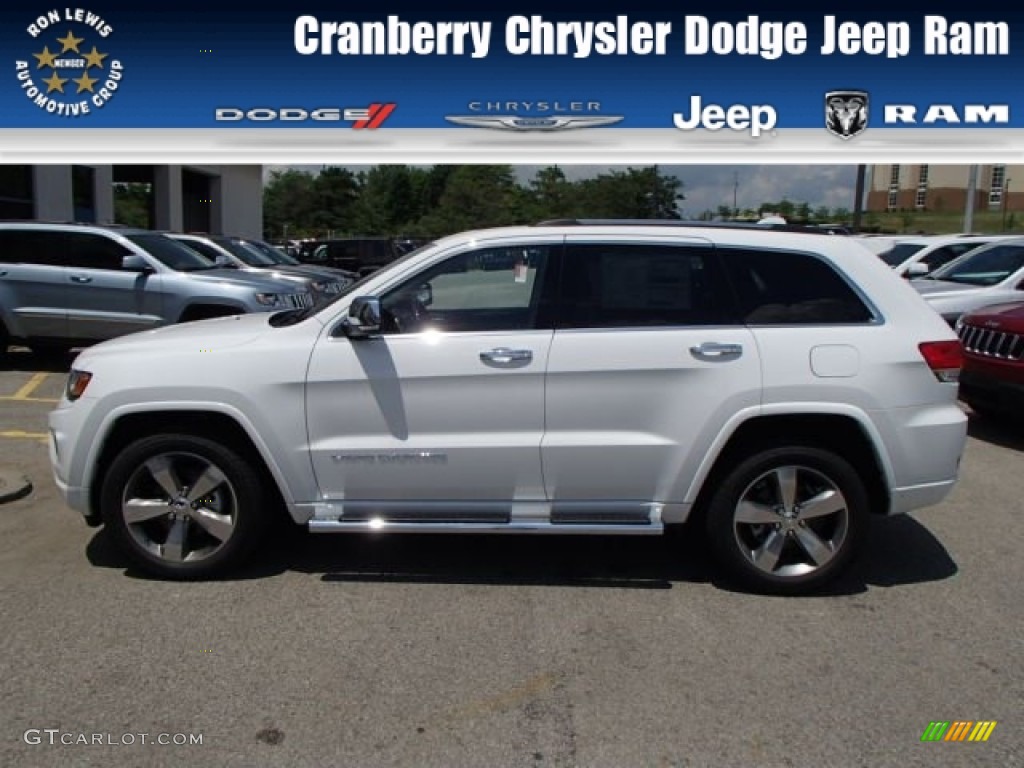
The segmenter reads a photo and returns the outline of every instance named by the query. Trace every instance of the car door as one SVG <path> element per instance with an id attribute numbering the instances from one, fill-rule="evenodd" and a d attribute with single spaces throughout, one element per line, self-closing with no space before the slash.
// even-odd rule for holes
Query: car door
<path id="1" fill-rule="evenodd" d="M 121 265 L 123 257 L 133 253 L 127 247 L 104 235 L 85 232 L 69 232 L 64 235 L 65 256 L 67 267 L 67 305 L 69 337 L 76 340 L 89 341 L 106 339 L 155 327 L 162 324 L 161 304 L 162 300 L 160 275 L 154 273 L 124 270 Z"/>
<path id="2" fill-rule="evenodd" d="M 66 291 L 66 274 L 61 262 L 62 251 L 61 236 L 58 232 L 12 227 L 0 231 L 0 307 L 8 333 L 13 336 L 28 339 L 61 339 L 67 336 Z"/>
<path id="3" fill-rule="evenodd" d="M 307 382 L 307 417 L 313 465 L 323 498 L 343 505 L 346 520 L 369 514 L 396 521 L 508 522 L 514 503 L 544 503 L 545 495 L 539 448 L 544 424 L 544 371 L 552 336 L 548 305 L 558 245 L 549 238 L 535 241 L 496 242 L 451 253 L 386 288 L 381 294 L 382 332 L 376 337 L 350 340 L 336 328 L 327 330 L 314 349 Z"/>
<path id="4" fill-rule="evenodd" d="M 653 503 L 680 503 L 699 464 L 721 428 L 736 413 L 759 405 L 761 376 L 758 350 L 750 331 L 736 321 L 733 298 L 712 246 L 699 238 L 575 237 L 567 238 L 554 337 L 549 358 L 542 458 L 547 493 L 552 501 L 552 516 L 561 521 L 646 521 Z"/>

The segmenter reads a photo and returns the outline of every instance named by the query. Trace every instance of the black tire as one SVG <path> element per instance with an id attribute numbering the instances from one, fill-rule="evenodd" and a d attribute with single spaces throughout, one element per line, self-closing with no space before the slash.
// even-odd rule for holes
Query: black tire
<path id="1" fill-rule="evenodd" d="M 188 434 L 164 434 L 141 439 L 125 447 L 113 461 L 103 481 L 101 492 L 101 515 L 123 551 L 136 566 L 150 574 L 175 581 L 221 577 L 244 563 L 261 539 L 267 523 L 266 494 L 260 474 L 238 451 L 207 438 Z M 190 504 L 181 490 L 198 487 L 198 479 L 210 477 L 199 497 Z M 125 501 L 136 498 L 135 510 L 152 517 L 128 522 Z M 174 499 L 164 488 L 183 486 Z M 160 470 L 168 465 L 172 468 L 169 474 Z M 163 485 L 157 480 L 158 473 L 165 481 Z"/>
<path id="2" fill-rule="evenodd" d="M 793 595 L 815 592 L 847 569 L 862 545 L 867 526 L 869 503 L 864 482 L 848 461 L 830 451 L 806 446 L 790 446 L 762 451 L 743 459 L 730 469 L 711 497 L 705 525 L 718 563 L 743 586 L 758 593 Z M 782 491 L 782 485 L 795 489 L 787 494 Z M 812 498 L 819 500 L 813 505 L 802 505 Z M 787 506 L 785 499 L 796 501 Z"/>

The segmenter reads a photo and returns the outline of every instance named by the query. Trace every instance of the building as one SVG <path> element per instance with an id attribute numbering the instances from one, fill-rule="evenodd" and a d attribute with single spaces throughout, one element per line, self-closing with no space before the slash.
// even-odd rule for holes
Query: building
<path id="1" fill-rule="evenodd" d="M 905 165 L 869 165 L 870 180 L 865 210 L 876 212 L 924 210 L 938 212 L 963 212 L 966 207 L 971 165 L 922 165 L 909 164 Z M 978 165 L 974 210 L 1011 211 L 1024 209 L 1024 165 Z"/>
<path id="2" fill-rule="evenodd" d="M 35 219 L 39 220 L 138 224 L 152 229 L 182 231 L 198 231 L 261 238 L 263 228 L 262 195 L 262 165 L 81 165 L 0 165 L 0 219 Z M 123 220 L 127 214 L 126 202 L 135 205 L 130 221 Z M 122 203 L 120 216 L 115 215 L 115 195 Z"/>

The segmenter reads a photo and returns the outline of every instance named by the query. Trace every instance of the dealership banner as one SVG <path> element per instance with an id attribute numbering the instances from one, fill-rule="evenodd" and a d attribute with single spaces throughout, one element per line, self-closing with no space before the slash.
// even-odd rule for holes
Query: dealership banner
<path id="1" fill-rule="evenodd" d="M 817 11 L 723 10 L 710 3 L 646 10 L 627 3 L 583 6 L 586 10 L 539 11 L 507 5 L 504 10 L 455 3 L 449 10 L 379 3 L 372 12 L 330 2 L 241 6 L 181 3 L 169 5 L 107 3 L 86 5 L 42 3 L 8 4 L 0 13 L 0 37 L 7 76 L 0 76 L 0 153 L 7 158 L 86 150 L 116 156 L 149 151 L 217 152 L 238 157 L 270 152 L 278 156 L 348 158 L 367 151 L 374 161 L 459 158 L 488 160 L 495 147 L 521 157 L 549 158 L 565 150 L 709 159 L 777 156 L 879 158 L 887 151 L 946 160 L 961 155 L 1010 159 L 1024 152 L 1024 109 L 1020 107 L 1024 14 L 1014 6 L 935 5 L 927 12 L 836 4 Z"/>

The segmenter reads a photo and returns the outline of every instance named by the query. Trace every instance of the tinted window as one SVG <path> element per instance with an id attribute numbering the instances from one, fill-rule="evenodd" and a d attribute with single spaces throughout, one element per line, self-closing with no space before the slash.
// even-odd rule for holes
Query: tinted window
<path id="1" fill-rule="evenodd" d="M 740 311 L 745 322 L 756 325 L 862 323 L 871 320 L 871 312 L 846 281 L 826 262 L 809 254 L 774 251 L 754 251 L 734 249 L 721 249 L 722 259 L 739 299 Z"/>
<path id="2" fill-rule="evenodd" d="M 383 329 L 385 333 L 413 333 L 427 330 L 460 331 L 525 330 L 541 327 L 544 321 L 540 316 L 542 289 L 550 260 L 551 246 L 531 246 L 482 249 L 459 254 L 405 282 L 382 297 Z"/>
<path id="3" fill-rule="evenodd" d="M 193 271 L 212 268 L 205 259 L 196 252 L 183 244 L 161 234 L 133 234 L 125 236 L 130 240 L 169 268 L 180 271 Z"/>
<path id="4" fill-rule="evenodd" d="M 54 232 L 9 229 L 0 231 L 0 263 L 21 263 L 57 266 L 62 265 L 62 233 Z"/>
<path id="5" fill-rule="evenodd" d="M 259 267 L 265 267 L 272 266 L 276 263 L 266 255 L 239 240 L 228 238 L 215 238 L 214 242 L 250 266 Z"/>
<path id="6" fill-rule="evenodd" d="M 900 243 L 887 250 L 877 254 L 888 266 L 897 267 L 927 245 L 924 244 L 912 243 Z"/>
<path id="7" fill-rule="evenodd" d="M 656 245 L 623 245 L 581 244 L 568 247 L 562 273 L 558 327 L 570 328 L 635 327 L 725 324 L 735 319 L 731 294 L 711 249 Z"/>
<path id="8" fill-rule="evenodd" d="M 207 260 L 211 264 L 216 263 L 219 258 L 226 263 L 228 260 L 227 256 L 218 252 L 214 247 L 204 242 L 197 240 L 188 239 L 186 240 L 176 240 L 191 249 L 197 252 Z"/>
<path id="9" fill-rule="evenodd" d="M 64 249 L 65 263 L 69 266 L 79 268 L 114 270 L 120 270 L 123 256 L 130 255 L 130 251 L 113 240 L 104 236 L 86 233 L 66 233 L 64 237 Z"/>

